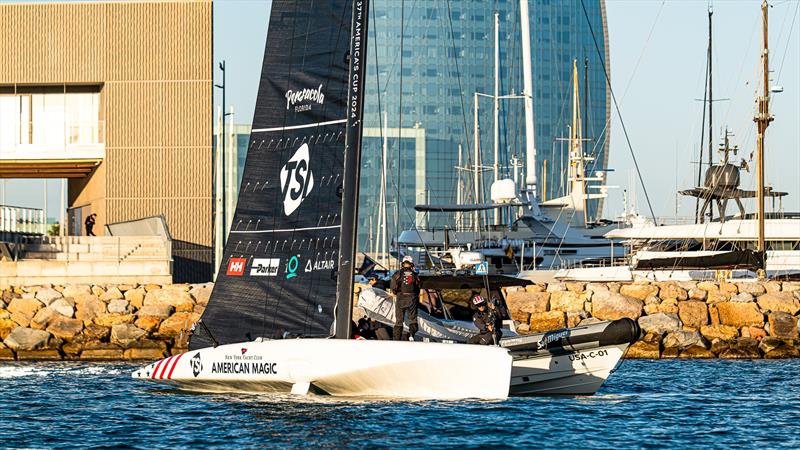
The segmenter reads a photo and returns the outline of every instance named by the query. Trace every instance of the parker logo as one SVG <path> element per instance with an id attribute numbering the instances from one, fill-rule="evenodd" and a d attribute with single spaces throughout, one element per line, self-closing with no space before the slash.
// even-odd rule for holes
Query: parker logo
<path id="1" fill-rule="evenodd" d="M 194 377 L 197 377 L 201 372 L 203 368 L 201 360 L 200 353 L 198 353 L 193 357 L 191 358 L 190 363 Z"/>
<path id="2" fill-rule="evenodd" d="M 323 104 L 325 96 L 322 90 L 323 85 L 321 83 L 318 88 L 314 89 L 290 90 L 286 91 L 285 97 L 286 99 L 286 109 L 288 110 L 292 107 L 294 107 L 295 112 L 311 111 L 312 103 Z"/>
<path id="3" fill-rule="evenodd" d="M 228 264 L 226 274 L 229 276 L 243 276 L 245 268 L 246 262 L 246 258 L 231 258 Z"/>
<path id="4" fill-rule="evenodd" d="M 303 144 L 283 167 L 280 173 L 280 179 L 282 187 L 282 192 L 284 196 L 284 209 L 286 217 L 291 215 L 300 205 L 313 189 L 314 183 L 314 179 L 313 174 L 310 168 L 310 157 L 308 144 Z"/>
<path id="5" fill-rule="evenodd" d="M 250 270 L 250 276 L 277 276 L 279 270 L 280 262 L 280 258 L 254 258 Z"/>

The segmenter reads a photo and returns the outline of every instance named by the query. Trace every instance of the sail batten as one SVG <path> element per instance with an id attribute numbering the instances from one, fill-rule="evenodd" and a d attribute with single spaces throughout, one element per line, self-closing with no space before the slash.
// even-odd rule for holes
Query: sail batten
<path id="1" fill-rule="evenodd" d="M 192 349 L 221 344 L 250 341 L 257 338 L 309 337 L 332 336 L 335 322 L 337 277 L 342 256 L 343 228 L 342 195 L 346 191 L 345 148 L 348 123 L 352 116 L 349 101 L 352 0 L 273 0 L 251 135 L 236 209 L 212 296 L 189 343 Z"/>

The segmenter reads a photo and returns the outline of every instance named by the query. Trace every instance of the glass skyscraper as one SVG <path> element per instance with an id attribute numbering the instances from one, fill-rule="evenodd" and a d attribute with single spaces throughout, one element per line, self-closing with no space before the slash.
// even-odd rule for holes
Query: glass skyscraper
<path id="1" fill-rule="evenodd" d="M 369 35 L 364 140 L 359 228 L 359 250 L 369 251 L 374 247 L 381 176 L 382 137 L 387 139 L 387 207 L 389 239 L 413 225 L 453 226 L 453 215 L 434 214 L 429 217 L 413 211 L 416 203 L 475 203 L 470 173 L 457 170 L 460 145 L 462 166 L 474 164 L 473 93 L 493 94 L 494 88 L 494 13 L 499 13 L 500 95 L 521 94 L 523 84 L 518 0 L 372 0 Z M 587 168 L 588 173 L 607 167 L 610 99 L 603 67 L 610 68 L 604 0 L 529 0 L 537 159 L 538 193 L 548 199 L 566 194 L 567 141 L 572 111 L 572 60 L 578 60 L 582 120 L 586 152 L 596 157 L 596 164 Z M 524 164 L 525 147 L 523 102 L 519 98 L 500 101 L 499 122 L 499 161 L 501 177 L 513 178 L 512 157 Z M 478 120 L 481 161 L 484 167 L 481 197 L 486 199 L 493 176 L 490 167 L 493 161 L 493 99 L 480 96 Z M 596 215 L 602 206 L 596 203 L 589 206 Z M 459 197 L 458 173 L 464 181 Z M 519 168 L 520 180 L 524 180 L 524 169 Z"/>

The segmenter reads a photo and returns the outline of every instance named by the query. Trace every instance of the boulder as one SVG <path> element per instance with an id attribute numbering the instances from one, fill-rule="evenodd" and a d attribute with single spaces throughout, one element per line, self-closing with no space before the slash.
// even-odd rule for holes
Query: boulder
<path id="1" fill-rule="evenodd" d="M 623 317 L 627 317 L 633 320 L 637 320 L 641 316 L 643 307 L 642 301 L 635 298 L 628 297 L 621 294 L 608 291 L 598 291 L 593 294 L 592 299 L 592 315 L 601 320 L 615 320 Z"/>
<path id="2" fill-rule="evenodd" d="M 770 281 L 763 283 L 764 288 L 765 288 L 767 293 L 778 292 L 782 291 L 781 286 L 782 288 L 781 283 L 780 281 Z"/>
<path id="3" fill-rule="evenodd" d="M 558 291 L 550 294 L 550 310 L 567 312 L 572 311 L 584 311 L 584 304 L 588 299 L 588 295 L 567 290 L 568 291 Z"/>
<path id="4" fill-rule="evenodd" d="M 731 294 L 718 291 L 707 291 L 706 304 L 714 304 L 722 302 L 729 301 L 732 296 Z"/>
<path id="5" fill-rule="evenodd" d="M 800 291 L 800 282 L 796 281 L 786 281 L 782 283 L 782 291 L 787 292 L 791 292 Z"/>
<path id="6" fill-rule="evenodd" d="M 679 312 L 678 316 L 685 326 L 697 329 L 709 323 L 708 309 L 706 303 L 702 301 L 682 301 L 678 303 Z"/>
<path id="7" fill-rule="evenodd" d="M 134 323 L 136 327 L 140 328 L 149 332 L 153 332 L 157 330 L 163 319 L 159 317 L 153 316 L 141 316 L 136 319 Z"/>
<path id="8" fill-rule="evenodd" d="M 212 284 L 208 283 L 208 284 L 195 285 L 190 289 L 189 293 L 194 299 L 196 304 L 201 305 L 207 305 L 213 288 Z"/>
<path id="9" fill-rule="evenodd" d="M 62 316 L 72 318 L 75 312 L 74 302 L 72 303 L 71 299 L 62 298 L 52 302 L 48 307 L 54 310 Z"/>
<path id="10" fill-rule="evenodd" d="M 94 318 L 93 321 L 95 324 L 100 325 L 106 327 L 112 327 L 113 325 L 125 323 L 134 323 L 134 316 L 131 314 L 114 314 L 108 313 L 106 314 L 102 314 Z"/>
<path id="11" fill-rule="evenodd" d="M 797 348 L 787 345 L 785 345 L 765 353 L 764 358 L 769 359 L 783 359 L 796 358 L 800 357 L 800 352 Z"/>
<path id="12" fill-rule="evenodd" d="M 719 314 L 719 319 L 722 324 L 734 326 L 738 328 L 748 326 L 763 327 L 764 323 L 764 315 L 758 308 L 755 303 L 744 303 L 722 302 L 715 305 Z"/>
<path id="13" fill-rule="evenodd" d="M 123 354 L 123 358 L 127 360 L 157 360 L 163 358 L 167 355 L 167 351 L 156 348 L 142 348 L 137 347 L 124 350 Z"/>
<path id="14" fill-rule="evenodd" d="M 740 331 L 742 337 L 746 337 L 755 339 L 759 340 L 767 336 L 765 329 L 758 327 L 745 326 L 747 327 L 743 327 Z"/>
<path id="15" fill-rule="evenodd" d="M 766 337 L 760 341 L 758 346 L 760 350 L 766 354 L 767 353 L 775 349 L 786 345 L 786 342 L 782 339 L 774 337 Z"/>
<path id="16" fill-rule="evenodd" d="M 759 282 L 752 281 L 754 282 L 744 282 L 736 283 L 737 288 L 740 293 L 747 293 L 753 296 L 758 296 L 766 293 L 765 287 Z"/>
<path id="17" fill-rule="evenodd" d="M 109 337 L 111 328 L 95 324 L 90 324 L 85 326 L 82 337 L 85 342 L 100 341 L 106 341 Z"/>
<path id="18" fill-rule="evenodd" d="M 776 292 L 762 295 L 757 299 L 758 306 L 763 310 L 773 312 L 782 311 L 794 315 L 800 311 L 800 301 L 796 298 L 792 292 Z"/>
<path id="19" fill-rule="evenodd" d="M 646 333 L 652 333 L 660 335 L 681 329 L 682 323 L 678 316 L 674 314 L 656 313 L 658 314 L 649 315 L 638 318 L 639 327 Z"/>
<path id="20" fill-rule="evenodd" d="M 560 311 L 546 311 L 548 312 L 535 313 L 531 314 L 530 321 L 530 332 L 545 332 L 559 329 L 566 328 L 565 313 Z"/>
<path id="21" fill-rule="evenodd" d="M 730 299 L 731 302 L 737 302 L 746 303 L 753 302 L 754 298 L 752 294 L 745 292 L 741 292 Z"/>
<path id="22" fill-rule="evenodd" d="M 659 283 L 659 292 L 658 296 L 664 300 L 685 300 L 689 297 L 686 291 L 675 283 Z"/>
<path id="23" fill-rule="evenodd" d="M 707 297 L 707 291 L 694 288 L 696 289 L 690 289 L 688 292 L 689 299 L 695 300 L 699 300 L 704 301 Z"/>
<path id="24" fill-rule="evenodd" d="M 548 283 L 547 287 L 546 288 L 546 292 L 553 293 L 551 292 L 565 291 L 567 286 L 563 283 Z"/>
<path id="25" fill-rule="evenodd" d="M 96 285 L 95 285 L 91 287 L 91 293 L 99 297 L 105 294 L 106 290 L 100 286 Z"/>
<path id="26" fill-rule="evenodd" d="M 139 328 L 132 324 L 118 324 L 111 327 L 110 342 L 116 344 L 123 348 L 129 348 L 138 340 L 146 335 L 146 331 Z"/>
<path id="27" fill-rule="evenodd" d="M 121 284 L 116 286 L 123 293 L 133 289 L 137 287 L 136 286 L 135 284 Z"/>
<path id="28" fill-rule="evenodd" d="M 798 318 L 786 312 L 780 311 L 771 313 L 768 316 L 770 335 L 778 338 L 791 339 L 798 339 Z"/>
<path id="29" fill-rule="evenodd" d="M 586 283 L 582 282 L 565 282 L 566 287 L 568 291 L 577 292 L 579 293 L 585 291 L 585 289 Z"/>
<path id="30" fill-rule="evenodd" d="M 85 322 L 89 322 L 98 316 L 106 313 L 107 307 L 105 303 L 93 295 L 86 295 L 76 298 L 76 309 L 75 318 L 76 318 Z"/>
<path id="31" fill-rule="evenodd" d="M 643 309 L 646 316 L 647 315 L 652 315 L 656 314 L 660 312 L 659 306 L 661 305 L 657 304 L 645 304 Z"/>
<path id="32" fill-rule="evenodd" d="M 51 288 L 47 288 L 41 290 L 36 293 L 35 298 L 39 300 L 46 305 L 48 305 L 55 300 L 62 298 L 62 294 L 59 292 Z"/>
<path id="33" fill-rule="evenodd" d="M 23 350 L 17 351 L 17 360 L 43 361 L 47 361 L 62 360 L 61 355 L 59 351 L 55 349 L 40 349 L 38 350 Z"/>
<path id="34" fill-rule="evenodd" d="M 700 331 L 701 335 L 707 339 L 713 341 L 714 339 L 729 340 L 736 339 L 739 335 L 738 329 L 735 327 L 727 325 L 709 325 L 707 326 L 701 326 Z"/>
<path id="35" fill-rule="evenodd" d="M 99 296 L 100 300 L 106 301 L 110 301 L 124 298 L 124 296 L 120 290 L 116 287 L 110 287 L 106 292 Z"/>
<path id="36" fill-rule="evenodd" d="M 570 311 L 566 313 L 566 327 L 570 328 L 578 326 L 583 320 L 588 318 L 588 313 L 585 311 Z"/>
<path id="37" fill-rule="evenodd" d="M 21 326 L 27 327 L 37 312 L 44 307 L 44 304 L 38 300 L 34 299 L 29 299 L 15 298 L 8 304 L 8 310 L 11 314 L 11 319 L 13 320 Z"/>
<path id="38" fill-rule="evenodd" d="M 676 348 L 664 348 L 662 352 L 661 357 L 663 359 L 675 359 L 679 357 L 680 355 L 680 349 Z"/>
<path id="39" fill-rule="evenodd" d="M 177 312 L 162 322 L 159 327 L 158 334 L 165 337 L 174 337 L 184 332 L 191 330 L 192 326 L 199 318 L 199 316 L 193 313 L 185 312 Z"/>
<path id="40" fill-rule="evenodd" d="M 710 359 L 715 358 L 715 354 L 706 348 L 701 346 L 692 346 L 680 352 L 680 357 L 690 359 Z"/>
<path id="41" fill-rule="evenodd" d="M 735 341 L 732 339 L 715 339 L 711 341 L 711 346 L 710 351 L 716 355 L 720 355 L 726 351 L 731 348 Z"/>
<path id="42" fill-rule="evenodd" d="M 161 289 L 161 285 L 154 284 L 150 283 L 143 286 L 147 293 L 148 292 L 156 290 Z"/>
<path id="43" fill-rule="evenodd" d="M 8 347 L 15 351 L 26 350 L 35 350 L 45 348 L 47 347 L 51 335 L 46 331 L 33 329 L 29 328 L 17 327 L 3 340 L 4 344 Z"/>
<path id="44" fill-rule="evenodd" d="M 660 346 L 659 342 L 651 343 L 640 341 L 630 346 L 625 354 L 625 359 L 658 359 L 660 356 Z"/>
<path id="45" fill-rule="evenodd" d="M 86 285 L 67 285 L 62 292 L 63 297 L 75 297 L 82 294 L 92 294 L 90 286 Z"/>
<path id="46" fill-rule="evenodd" d="M 189 292 L 179 289 L 170 288 L 172 289 L 158 289 L 147 292 L 144 301 L 144 305 L 167 305 L 175 307 L 176 309 L 185 308 L 187 304 L 190 305 L 189 310 L 193 310 L 194 301 Z"/>
<path id="47" fill-rule="evenodd" d="M 548 310 L 550 293 L 544 292 L 538 292 L 519 291 L 509 293 L 506 302 L 511 316 L 516 320 L 522 322 L 529 322 L 530 314 L 544 312 Z"/>
<path id="48" fill-rule="evenodd" d="M 607 285 L 602 283 L 594 283 L 590 282 L 585 285 L 585 290 L 588 291 L 594 292 L 599 291 L 609 291 L 609 289 Z"/>
<path id="49" fill-rule="evenodd" d="M 17 323 L 12 320 L 7 318 L 2 318 L 4 319 L 0 319 L 0 340 L 5 340 L 12 331 L 19 326 Z"/>
<path id="50" fill-rule="evenodd" d="M 645 300 L 649 296 L 657 296 L 659 291 L 658 286 L 647 283 L 635 283 L 631 284 L 627 284 L 620 287 L 619 293 L 625 296 L 640 300 Z"/>
<path id="51" fill-rule="evenodd" d="M 56 337 L 68 341 L 73 341 L 76 337 L 83 329 L 83 323 L 81 320 L 77 319 L 68 318 L 64 316 L 60 316 L 53 318 L 46 330 Z"/>
<path id="52" fill-rule="evenodd" d="M 163 319 L 168 318 L 174 311 L 174 307 L 167 305 L 149 305 L 141 308 L 136 314 L 138 317 L 147 316 L 154 316 Z"/>
<path id="53" fill-rule="evenodd" d="M 124 299 L 114 299 L 109 301 L 107 308 L 109 313 L 116 314 L 124 314 L 132 312 L 132 309 L 128 301 Z"/>
<path id="54" fill-rule="evenodd" d="M 46 329 L 49 324 L 54 318 L 59 317 L 65 317 L 58 313 L 54 308 L 47 307 L 38 311 L 30 323 L 30 328 L 42 330 Z"/>
<path id="55" fill-rule="evenodd" d="M 65 359 L 77 359 L 79 355 L 83 349 L 83 344 L 79 342 L 69 342 L 62 345 L 61 350 L 65 356 Z"/>
<path id="56" fill-rule="evenodd" d="M 758 349 L 758 343 L 755 339 L 749 338 L 738 338 L 732 342 L 727 350 L 721 352 L 719 356 L 726 359 L 758 359 L 762 357 Z"/>
<path id="57" fill-rule="evenodd" d="M 679 314 L 679 309 L 677 300 L 665 300 L 658 305 L 658 311 L 662 313 L 673 314 Z"/>
<path id="58" fill-rule="evenodd" d="M 696 288 L 702 290 L 709 292 L 715 291 L 719 291 L 719 287 L 715 282 L 709 281 L 700 281 L 702 282 L 698 282 Z"/>
<path id="59" fill-rule="evenodd" d="M 125 291 L 124 298 L 129 301 L 132 306 L 136 308 L 140 308 L 143 306 L 146 293 L 145 289 L 141 287 Z"/>
<path id="60" fill-rule="evenodd" d="M 546 284 L 544 283 L 535 283 L 525 287 L 523 290 L 525 290 L 529 292 L 545 292 L 546 290 Z"/>
<path id="61" fill-rule="evenodd" d="M 677 348 L 681 350 L 684 350 L 694 346 L 705 348 L 707 348 L 707 344 L 698 331 L 691 331 L 677 330 L 671 332 L 666 335 L 662 342 L 665 349 L 668 348 Z"/>
<path id="62" fill-rule="evenodd" d="M 193 285 L 191 285 L 187 283 L 178 283 L 180 284 L 176 284 L 164 285 L 161 287 L 164 289 L 168 289 L 189 292 L 192 286 Z"/>
<path id="63" fill-rule="evenodd" d="M 662 335 L 663 334 L 650 332 L 651 333 L 645 333 L 640 339 L 640 341 L 651 343 L 659 343 L 661 342 L 663 337 Z"/>
<path id="64" fill-rule="evenodd" d="M 739 292 L 736 284 L 723 281 L 719 283 L 719 291 L 728 295 L 729 298 L 735 295 Z"/>

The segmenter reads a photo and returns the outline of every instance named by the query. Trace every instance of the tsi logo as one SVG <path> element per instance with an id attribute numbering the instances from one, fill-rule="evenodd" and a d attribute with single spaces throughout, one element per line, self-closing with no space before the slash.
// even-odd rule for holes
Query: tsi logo
<path id="1" fill-rule="evenodd" d="M 284 200 L 284 209 L 286 217 L 291 215 L 300 205 L 303 201 L 310 193 L 314 185 L 314 181 L 313 174 L 310 168 L 308 144 L 303 144 L 283 167 L 280 173 L 280 178 Z"/>
<path id="2" fill-rule="evenodd" d="M 200 353 L 197 353 L 194 357 L 190 359 L 190 363 L 194 377 L 197 377 L 201 372 L 203 368 L 202 362 L 201 360 Z"/>
<path id="3" fill-rule="evenodd" d="M 252 263 L 250 272 L 250 276 L 276 276 L 278 272 L 280 263 L 280 258 L 254 258 Z"/>
<path id="4" fill-rule="evenodd" d="M 229 276 L 243 276 L 246 263 L 246 258 L 231 258 L 228 264 L 226 274 Z"/>

